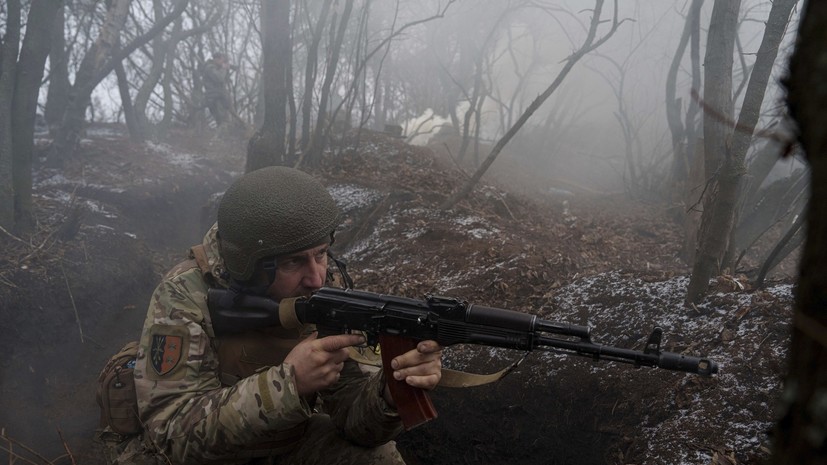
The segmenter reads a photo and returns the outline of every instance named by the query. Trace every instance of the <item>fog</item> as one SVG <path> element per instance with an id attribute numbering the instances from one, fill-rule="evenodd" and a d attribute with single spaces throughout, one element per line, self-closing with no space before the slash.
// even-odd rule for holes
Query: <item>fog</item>
<path id="1" fill-rule="evenodd" d="M 411 143 L 424 145 L 432 141 L 437 128 L 449 125 L 453 111 L 459 125 L 454 131 L 461 134 L 469 100 L 484 97 L 480 106 L 479 138 L 490 145 L 503 135 L 532 100 L 558 78 L 566 60 L 581 47 L 586 36 L 593 5 L 579 1 L 427 1 L 375 2 L 356 20 L 368 22 L 364 48 L 370 52 L 393 33 L 405 29 L 371 57 L 367 71 L 354 77 L 359 54 L 341 58 L 330 107 L 342 119 L 346 110 L 351 123 L 381 130 L 384 124 L 401 124 Z M 562 80 L 561 84 L 522 128 L 492 169 L 508 167 L 544 181 L 564 181 L 603 191 L 635 190 L 627 176 L 630 162 L 655 178 L 667 178 L 673 149 L 666 120 L 665 98 L 666 80 L 686 19 L 690 1 L 619 1 L 616 16 L 620 24 L 609 39 L 580 60 Z M 255 15 L 255 5 L 248 2 L 230 2 L 224 5 L 229 16 L 219 22 L 222 46 L 201 45 L 198 53 L 207 58 L 212 51 L 227 51 L 240 70 L 231 80 L 239 114 L 255 125 L 257 105 L 241 106 L 241 100 L 250 98 L 260 76 L 260 44 L 243 29 Z M 753 65 L 771 3 L 757 0 L 742 3 L 733 86 L 737 89 Z M 775 124 L 782 117 L 780 80 L 798 20 L 795 14 L 785 36 L 767 92 L 758 129 Z M 307 32 L 295 28 L 311 25 L 319 3 L 310 1 L 294 29 L 294 98 L 302 100 Z M 115 78 L 110 75 L 93 95 L 94 118 L 103 121 L 124 121 Z M 689 51 L 685 50 L 677 78 L 676 93 L 684 112 L 692 102 Z M 713 2 L 705 2 L 702 9 L 700 43 L 701 65 Z M 363 80 L 361 101 L 335 108 L 348 98 L 350 82 Z M 605 4 L 597 37 L 607 35 L 614 10 L 612 4 Z M 624 134 L 618 118 L 622 110 L 632 139 L 631 154 L 624 153 Z M 149 114 L 160 119 L 162 109 L 150 103 Z M 744 93 L 736 94 L 735 119 Z M 477 126 L 475 114 L 468 127 L 472 136 Z M 146 57 L 136 57 L 135 63 L 147 67 Z M 341 13 L 342 5 L 336 2 L 335 13 Z M 477 159 L 488 154 L 483 146 Z"/>
<path id="2" fill-rule="evenodd" d="M 39 421 L 27 422 L 7 413 L 0 427 L 14 427 L 24 441 L 58 456 L 52 427 L 63 420 L 72 441 L 87 440 L 96 418 L 76 414 L 75 408 L 96 409 L 88 389 L 112 347 L 139 330 L 146 302 L 173 249 L 184 251 L 207 214 L 201 204 L 242 173 L 245 150 L 276 126 L 285 132 L 274 148 L 283 163 L 316 170 L 315 155 L 344 160 L 353 153 L 369 156 L 386 171 L 430 173 L 405 157 L 418 152 L 405 145 L 406 156 L 393 159 L 396 142 L 429 148 L 440 163 L 462 171 L 455 179 L 438 179 L 455 191 L 479 169 L 507 211 L 510 193 L 527 194 L 555 221 L 540 225 L 540 213 L 526 230 L 561 233 L 537 247 L 506 230 L 516 216 L 404 205 L 373 188 L 386 179 L 372 179 L 362 187 L 338 180 L 333 194 L 353 203 L 363 191 L 372 195 L 352 210 L 374 222 L 369 237 L 343 254 L 353 262 L 363 255 L 377 262 L 362 277 L 383 279 L 403 269 L 411 275 L 418 273 L 410 258 L 399 264 L 400 249 L 385 245 L 402 236 L 412 258 L 422 251 L 448 261 L 414 242 L 424 236 L 452 253 L 476 246 L 462 267 L 441 263 L 453 272 L 432 278 L 432 283 L 479 294 L 496 291 L 492 282 L 506 286 L 498 267 L 515 259 L 508 277 L 534 289 L 510 292 L 513 299 L 548 298 L 563 288 L 560 300 L 589 288 L 588 248 L 608 267 L 612 258 L 659 274 L 669 299 L 652 301 L 634 324 L 643 327 L 652 317 L 690 332 L 703 325 L 702 344 L 719 356 L 738 355 L 739 370 L 751 370 L 752 345 L 738 346 L 720 338 L 720 325 L 738 325 L 754 302 L 720 292 L 693 310 L 672 319 L 671 312 L 682 305 L 700 229 L 702 195 L 710 192 L 729 149 L 706 153 L 715 128 L 727 128 L 726 145 L 743 133 L 748 139 L 732 239 L 719 288 L 755 280 L 763 263 L 772 268 L 799 246 L 794 239 L 773 264 L 767 254 L 785 233 L 795 233 L 807 194 L 805 168 L 792 142 L 781 83 L 799 21 L 796 8 L 789 19 L 759 108 L 751 108 L 746 84 L 753 74 L 773 3 L 767 0 L 741 1 L 732 72 L 732 109 L 723 101 L 706 101 L 707 42 L 715 1 L 703 2 L 696 34 L 699 65 L 693 72 L 690 42 L 680 54 L 674 86 L 675 106 L 668 106 L 669 73 L 694 1 L 410 0 L 310 0 L 290 2 L 289 55 L 265 66 L 262 32 L 285 36 L 261 23 L 263 0 L 195 0 L 153 40 L 142 43 L 115 64 L 106 60 L 139 39 L 179 0 L 75 0 L 63 11 L 68 90 L 59 88 L 62 69 L 54 54 L 47 59 L 38 95 L 35 147 L 24 148 L 34 161 L 35 219 L 31 240 L 0 218 L 8 259 L 0 264 L 0 295 L 14 300 L 12 307 L 1 301 L 5 324 L 0 349 L 12 354 L 3 363 L 4 404 L 22 409 L 33 403 L 57 410 L 46 415 L 49 438 L 43 438 Z M 589 309 L 611 329 L 645 299 L 631 291 L 647 287 L 624 272 L 605 270 L 600 291 L 613 296 Z M 59 242 L 51 231 L 70 223 L 75 206 L 83 204 L 96 229 L 79 219 L 75 233 L 105 245 L 102 255 L 140 255 L 140 264 L 109 263 L 130 286 L 107 284 L 101 293 L 95 254 L 74 238 Z M 227 53 L 231 67 L 227 88 L 234 118 L 231 124 L 217 125 L 206 106 L 203 65 L 216 53 Z M 767 351 L 785 347 L 787 334 L 778 329 L 792 303 L 788 281 L 754 298 L 761 311 L 749 336 L 764 345 L 762 324 L 777 329 Z M 587 198 L 594 212 L 633 204 L 668 224 L 669 237 L 658 237 L 657 221 L 642 228 L 612 219 L 595 227 L 573 207 L 575 198 Z M 752 434 L 733 441 L 740 447 L 763 447 L 763 431 L 772 422 L 763 403 L 761 412 L 741 408 L 736 423 Z M 447 234 L 437 240 L 428 223 L 446 214 L 469 236 Z M 129 6 L 120 33 L 106 30 L 106 3 Z M 760 372 L 773 382 L 762 396 L 777 394 L 782 350 Z M 558 257 L 545 257 L 548 242 L 571 239 L 570 229 L 580 235 Z M 628 307 L 611 305 L 621 282 L 628 282 Z M 9 5 L 0 4 L 0 37 L 8 40 Z M 572 300 L 567 318 L 585 315 L 585 298 Z M 744 109 L 757 115 L 755 127 L 735 127 Z M 83 327 L 102 341 L 65 341 Z M 25 2 L 21 38 L 38 25 L 25 16 L 34 2 Z M 716 399 L 734 409 L 737 388 Z M 289 92 L 278 86 L 277 77 L 289 75 Z M 680 422 L 670 440 L 684 443 Z M 11 94 L 1 94 L 3 109 L 12 108 Z M 661 405 L 671 405 L 671 386 L 666 387 Z M 0 149 L 0 176 L 10 164 Z M 72 105 L 84 118 L 73 127 Z M 371 145 L 360 135 L 369 134 L 384 143 Z M 644 244 L 646 258 L 626 241 Z M 655 442 L 658 428 L 649 428 L 647 441 Z M 63 112 L 51 113 L 54 102 L 65 104 Z M 593 19 L 596 4 L 602 6 L 599 23 Z M 502 248 L 512 255 L 492 262 Z"/>

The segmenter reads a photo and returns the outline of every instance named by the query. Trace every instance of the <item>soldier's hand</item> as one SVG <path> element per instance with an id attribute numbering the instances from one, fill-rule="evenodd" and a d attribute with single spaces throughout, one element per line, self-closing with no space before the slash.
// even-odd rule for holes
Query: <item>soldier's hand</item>
<path id="1" fill-rule="evenodd" d="M 429 340 L 419 342 L 416 348 L 394 358 L 390 363 L 393 370 L 393 375 L 396 380 L 404 380 L 408 385 L 428 390 L 434 389 L 438 384 L 441 378 L 441 368 L 442 348 L 437 342 Z M 395 405 L 386 385 L 384 398 L 391 405 Z"/>
<path id="2" fill-rule="evenodd" d="M 293 348 L 284 361 L 294 366 L 294 374 L 299 395 L 307 395 L 328 387 L 333 384 L 339 379 L 340 373 L 348 356 L 348 347 L 363 344 L 365 339 L 362 335 L 349 334 L 335 335 L 318 338 L 315 332 Z"/>

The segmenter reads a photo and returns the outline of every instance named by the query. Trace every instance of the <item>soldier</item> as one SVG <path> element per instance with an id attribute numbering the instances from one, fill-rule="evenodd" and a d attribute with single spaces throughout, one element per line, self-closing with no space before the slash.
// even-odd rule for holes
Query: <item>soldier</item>
<path id="1" fill-rule="evenodd" d="M 222 53 L 215 53 L 212 58 L 205 63 L 202 70 L 206 104 L 218 127 L 228 122 L 230 116 L 232 111 L 231 99 L 228 90 L 230 66 L 226 54 Z"/>
<path id="2" fill-rule="evenodd" d="M 268 167 L 246 174 L 229 187 L 219 205 L 217 223 L 207 233 L 201 245 L 191 248 L 190 259 L 172 269 L 153 293 L 143 329 L 134 374 L 140 419 L 144 427 L 142 441 L 131 444 L 118 463 L 146 463 L 147 455 L 153 455 L 158 463 L 319 463 L 404 464 L 393 440 L 403 429 L 381 370 L 358 364 L 348 357 L 350 348 L 364 343 L 361 335 L 349 334 L 321 337 L 308 328 L 301 331 L 269 327 L 231 337 L 215 337 L 205 299 L 209 287 L 223 287 L 278 299 L 307 295 L 325 284 L 328 267 L 328 250 L 341 215 L 327 190 L 309 175 L 289 167 Z M 441 348 L 435 341 L 423 341 L 414 349 L 393 359 L 394 377 L 417 387 L 432 390 L 441 379 Z"/>

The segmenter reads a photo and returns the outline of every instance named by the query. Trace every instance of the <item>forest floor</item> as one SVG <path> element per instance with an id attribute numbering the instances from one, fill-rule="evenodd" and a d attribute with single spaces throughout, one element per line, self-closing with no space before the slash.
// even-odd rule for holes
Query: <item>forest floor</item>
<path id="1" fill-rule="evenodd" d="M 710 296 L 697 306 L 683 306 L 689 267 L 680 258 L 682 229 L 669 220 L 664 206 L 631 200 L 624 195 L 572 191 L 535 183 L 515 172 L 489 178 L 453 210 L 440 210 L 439 205 L 467 176 L 434 152 L 381 134 L 363 132 L 313 171 L 338 199 L 345 218 L 333 250 L 347 260 L 358 289 L 420 298 L 429 293 L 459 297 L 474 303 L 541 315 L 544 319 L 591 326 L 593 342 L 641 350 L 654 326 L 664 328 L 664 350 L 709 357 L 720 365 L 720 373 L 710 378 L 546 352 L 529 354 L 517 369 L 496 384 L 464 389 L 438 388 L 432 396 L 440 417 L 399 437 L 398 446 L 410 464 L 556 464 L 714 465 L 757 464 L 766 458 L 788 349 L 795 262 L 787 259 L 765 289 L 753 290 L 743 275 L 720 276 L 712 284 Z M 90 129 L 77 158 L 57 170 L 44 167 L 38 158 L 34 176 L 35 234 L 22 238 L 0 230 L 0 429 L 0 446 L 11 463 L 102 463 L 93 440 L 99 411 L 95 401 L 95 380 L 106 359 L 125 343 L 138 337 L 150 294 L 164 271 L 180 260 L 213 221 L 214 200 L 244 169 L 245 141 L 180 131 L 167 143 L 131 143 L 118 126 Z M 509 365 L 525 354 L 460 345 L 446 350 L 447 367 L 489 373 Z"/>

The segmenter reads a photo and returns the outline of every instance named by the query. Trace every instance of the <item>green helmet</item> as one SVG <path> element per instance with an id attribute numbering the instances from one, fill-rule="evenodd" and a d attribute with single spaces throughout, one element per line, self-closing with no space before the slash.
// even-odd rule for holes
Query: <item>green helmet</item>
<path id="1" fill-rule="evenodd" d="M 271 166 L 247 173 L 229 187 L 220 202 L 217 215 L 218 231 L 222 256 L 227 270 L 232 278 L 239 281 L 246 281 L 252 277 L 257 261 L 265 257 L 294 253 L 321 244 L 330 237 L 340 221 L 339 209 L 326 188 L 312 176 L 290 167 Z"/>

